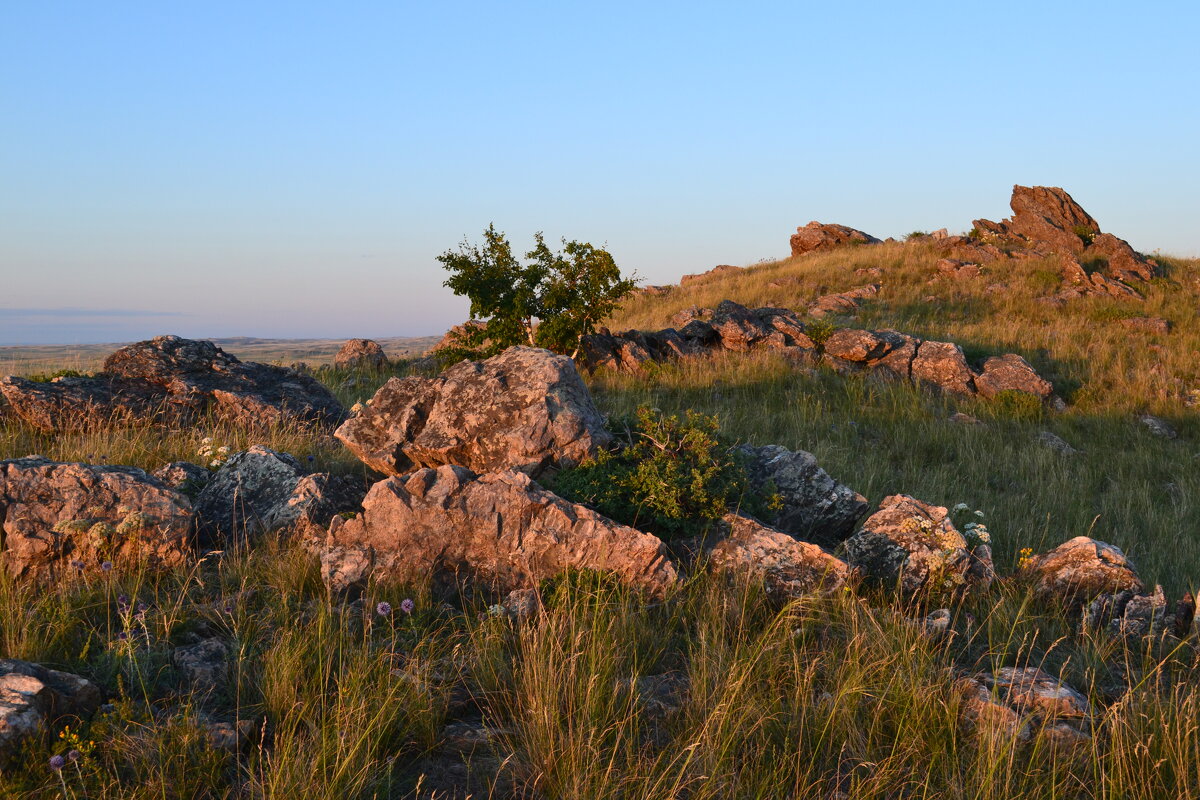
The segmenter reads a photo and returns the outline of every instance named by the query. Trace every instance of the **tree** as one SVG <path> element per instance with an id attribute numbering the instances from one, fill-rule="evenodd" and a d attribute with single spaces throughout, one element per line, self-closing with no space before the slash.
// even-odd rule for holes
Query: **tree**
<path id="1" fill-rule="evenodd" d="M 584 336 L 594 331 L 596 324 L 609 315 L 636 286 L 636 276 L 624 278 L 609 252 L 587 243 L 563 240 L 563 250 L 552 253 L 540 232 L 535 235 L 535 247 L 525 255 L 524 265 L 513 256 L 510 242 L 492 225 L 485 231 L 482 247 L 464 241 L 456 252 L 448 250 L 437 258 L 452 275 L 443 283 L 456 294 L 471 299 L 470 315 L 482 324 L 467 326 L 453 349 L 455 354 L 472 357 L 486 357 L 518 343 L 542 347 L 576 358 Z"/>

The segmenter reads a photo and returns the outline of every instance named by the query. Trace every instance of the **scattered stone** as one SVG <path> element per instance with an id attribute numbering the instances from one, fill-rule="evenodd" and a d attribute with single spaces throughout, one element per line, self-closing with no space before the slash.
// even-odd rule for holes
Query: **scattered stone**
<path id="1" fill-rule="evenodd" d="M 975 417 L 962 412 L 956 412 L 947 419 L 954 424 L 979 425 L 983 424 L 982 421 Z"/>
<path id="2" fill-rule="evenodd" d="M 416 467 L 455 464 L 483 472 L 512 469 L 536 475 L 551 464 L 570 465 L 580 462 L 611 440 L 602 418 L 571 359 L 537 348 L 513 347 L 483 362 L 462 361 L 435 378 L 412 377 L 390 379 L 361 410 L 334 433 L 363 463 L 384 474 L 401 475 Z"/>
<path id="3" fill-rule="evenodd" d="M 866 498 L 830 477 L 817 463 L 815 456 L 805 451 L 792 451 L 778 445 L 761 446 L 741 445 L 736 449 L 744 458 L 752 490 L 761 492 L 773 487 L 783 503 L 773 526 L 795 537 L 829 547 L 834 547 L 853 533 L 854 527 L 868 508 Z"/>
<path id="4" fill-rule="evenodd" d="M 198 537 L 201 545 L 221 547 L 232 541 L 245 541 L 265 533 L 285 530 L 308 541 L 320 541 L 333 515 L 358 509 L 365 491 L 348 478 L 334 477 L 324 473 L 308 474 L 293 456 L 258 445 L 232 456 L 224 463 L 196 498 L 195 509 Z"/>
<path id="5" fill-rule="evenodd" d="M 1106 629 L 1113 635 L 1119 637 L 1140 638 L 1177 630 L 1177 621 L 1168 611 L 1168 605 L 1161 585 L 1156 585 L 1154 591 L 1148 595 L 1128 589 L 1117 592 L 1098 595 L 1089 603 L 1085 615 L 1085 627 L 1095 630 Z"/>
<path id="6" fill-rule="evenodd" d="M 991 398 L 1004 391 L 1012 391 L 1030 394 L 1046 399 L 1053 395 L 1054 388 L 1052 384 L 1041 377 L 1025 359 L 1015 354 L 1007 354 L 1000 356 L 990 357 L 984 361 L 980 373 L 974 377 L 974 385 L 980 395 Z"/>
<path id="7" fill-rule="evenodd" d="M 1148 414 L 1142 414 L 1138 416 L 1138 420 L 1144 427 L 1148 431 L 1155 436 L 1168 439 L 1176 439 L 1178 435 L 1174 427 L 1164 420 L 1158 417 Z"/>
<path id="8" fill-rule="evenodd" d="M 804 226 L 797 228 L 797 233 L 791 237 L 790 242 L 792 256 L 797 257 L 811 252 L 835 249 L 842 246 L 854 244 L 879 244 L 880 240 L 864 232 L 847 226 L 836 224 L 824 224 L 813 221 Z"/>
<path id="9" fill-rule="evenodd" d="M 333 365 L 340 369 L 354 369 L 379 370 L 385 369 L 388 365 L 389 361 L 381 346 L 373 340 L 357 338 L 346 341 L 335 356 Z"/>
<path id="10" fill-rule="evenodd" d="M 186 461 L 170 462 L 152 473 L 153 477 L 157 479 L 170 488 L 178 490 L 190 497 L 194 497 L 211 479 L 212 473 L 205 467 Z"/>
<path id="11" fill-rule="evenodd" d="M 501 604 L 510 617 L 520 620 L 528 619 L 537 615 L 543 608 L 542 600 L 539 591 L 533 588 L 516 589 L 508 593 L 504 600 Z"/>
<path id="12" fill-rule="evenodd" d="M 878 295 L 881 287 L 877 284 L 869 284 L 864 286 L 854 288 L 844 292 L 820 296 L 808 306 L 807 313 L 813 317 L 820 318 L 829 314 L 852 314 L 861 306 L 864 301 Z"/>
<path id="13" fill-rule="evenodd" d="M 1087 730 L 1093 712 L 1086 698 L 1079 692 L 1040 669 L 1031 667 L 1004 667 L 994 674 L 986 673 L 962 679 L 955 684 L 964 697 L 964 720 L 971 726 L 1002 738 L 1014 737 L 1026 742 L 1039 732 L 1056 745 L 1071 745 L 1087 741 L 1090 737 Z"/>
<path id="14" fill-rule="evenodd" d="M 1156 334 L 1163 335 L 1167 335 L 1171 329 L 1170 323 L 1165 319 L 1158 317 L 1139 316 L 1120 320 L 1120 324 L 1128 328 L 1145 331 Z"/>
<path id="15" fill-rule="evenodd" d="M 222 690 L 226 684 L 228 676 L 227 660 L 228 656 L 228 649 L 221 639 L 213 637 L 201 641 L 195 644 L 175 648 L 172 654 L 172 659 L 176 667 L 193 690 L 202 693 L 210 693 Z"/>
<path id="16" fill-rule="evenodd" d="M 621 687 L 627 690 L 631 688 L 635 689 L 643 712 L 650 721 L 659 721 L 672 715 L 680 709 L 690 686 L 689 676 L 683 671 L 672 671 L 660 674 L 640 676 L 635 681 L 627 680 L 621 682 Z"/>
<path id="17" fill-rule="evenodd" d="M 104 563 L 120 565 L 143 564 L 152 570 L 182 565 L 189 556 L 188 535 L 191 524 L 191 504 L 183 494 L 167 487 L 140 469 L 120 466 L 97 466 L 75 463 L 56 463 L 37 455 L 20 459 L 0 461 L 0 522 L 2 526 L 6 568 L 16 578 L 43 579 L 97 569 Z"/>
<path id="18" fill-rule="evenodd" d="M 193 341 L 174 336 L 163 336 L 121 348 L 107 358 L 102 372 L 92 377 L 64 377 L 44 384 L 10 376 L 0 381 L 0 391 L 17 414 L 34 427 L 45 432 L 99 430 L 151 419 L 188 422 L 210 411 L 237 424 L 253 426 L 276 423 L 288 419 L 335 425 L 345 417 L 345 411 L 331 392 L 312 377 L 283 367 L 241 361 L 207 341 Z"/>
<path id="19" fill-rule="evenodd" d="M 684 275 L 680 280 L 680 286 L 683 286 L 694 283 L 705 282 L 716 277 L 744 271 L 745 267 L 730 265 L 726 264 L 724 265 L 719 265 L 706 272 Z"/>
<path id="20" fill-rule="evenodd" d="M 978 546 L 973 553 L 964 538 L 951 522 L 947 508 L 926 504 L 907 495 L 893 495 L 884 499 L 878 511 L 866 520 L 860 530 L 844 543 L 848 564 L 860 570 L 864 578 L 889 586 L 898 585 L 904 594 L 913 595 L 926 591 L 959 591 L 969 588 L 986 588 L 986 578 L 980 579 L 990 572 L 990 549 Z M 988 561 L 988 570 L 975 563 Z"/>
<path id="21" fill-rule="evenodd" d="M 371 577 L 380 582 L 433 582 L 439 591 L 473 583 L 498 594 L 531 587 L 568 569 L 593 569 L 612 573 L 627 584 L 660 594 L 676 581 L 676 571 L 661 540 L 615 522 L 586 507 L 568 502 L 537 485 L 525 474 L 510 470 L 480 476 L 461 466 L 444 465 L 436 469 L 425 468 L 403 477 L 392 477 L 374 485 L 363 502 L 363 512 L 352 519 L 333 518 L 322 557 L 322 574 L 334 590 L 346 589 Z"/>
<path id="22" fill-rule="evenodd" d="M 1118 547 L 1083 536 L 1078 536 L 1048 552 L 1034 557 L 1020 569 L 1031 581 L 1038 596 L 1059 598 L 1069 602 L 1088 601 L 1102 594 L 1114 594 L 1125 590 L 1140 593 L 1143 587 L 1133 564 Z"/>
<path id="23" fill-rule="evenodd" d="M 1049 431 L 1040 431 L 1036 437 L 1036 441 L 1040 444 L 1063 455 L 1072 456 L 1078 455 L 1080 451 L 1073 447 L 1060 437 Z"/>
<path id="24" fill-rule="evenodd" d="M 940 276 L 957 280 L 978 278 L 982 272 L 979 264 L 953 259 L 946 258 L 938 261 L 935 266 Z"/>
<path id="25" fill-rule="evenodd" d="M 233 754 L 246 751 L 256 737 L 258 726 L 251 720 L 238 720 L 234 723 L 226 722 L 209 722 L 204 725 L 206 734 L 210 744 L 214 749 Z"/>
<path id="26" fill-rule="evenodd" d="M 89 718 L 97 709 L 101 701 L 100 691 L 94 684 L 80 676 L 47 668 L 35 663 L 10 659 L 0 659 L 0 764 L 11 758 L 25 741 L 47 735 L 51 725 L 65 717 Z"/>
<path id="27" fill-rule="evenodd" d="M 730 513 L 723 518 L 724 536 L 708 549 L 709 564 L 716 570 L 749 575 L 763 580 L 768 595 L 788 599 L 819 592 L 841 589 L 850 581 L 851 571 L 846 563 L 815 544 L 799 541 L 787 534 L 744 515 Z"/>

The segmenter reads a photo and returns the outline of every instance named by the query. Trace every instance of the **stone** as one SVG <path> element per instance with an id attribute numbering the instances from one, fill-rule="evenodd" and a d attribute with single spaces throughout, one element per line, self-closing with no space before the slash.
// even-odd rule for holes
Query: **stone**
<path id="1" fill-rule="evenodd" d="M 1144 589 L 1133 564 L 1118 547 L 1083 536 L 1078 536 L 1046 553 L 1033 557 L 1021 568 L 1021 572 L 1032 584 L 1036 594 L 1044 598 L 1057 598 L 1071 603 L 1086 602 L 1102 594 L 1112 594 L 1126 590 L 1139 593 Z"/>
<path id="2" fill-rule="evenodd" d="M 172 654 L 172 659 L 175 665 L 193 691 L 208 693 L 220 691 L 225 687 L 228 677 L 227 659 L 229 654 L 227 645 L 219 638 L 211 637 L 190 645 L 175 648 Z"/>
<path id="3" fill-rule="evenodd" d="M 1161 438 L 1172 439 L 1176 439 L 1178 434 L 1174 427 L 1166 421 L 1158 417 L 1148 414 L 1140 414 L 1137 419 L 1144 429 L 1153 435 Z"/>
<path id="4" fill-rule="evenodd" d="M 1160 335 L 1168 335 L 1171 329 L 1171 326 L 1168 320 L 1158 317 L 1139 316 L 1127 318 L 1120 320 L 1120 324 L 1126 327 L 1134 330 L 1138 330 Z"/>
<path id="5" fill-rule="evenodd" d="M 321 572 L 333 590 L 343 590 L 371 578 L 380 582 L 432 583 L 439 592 L 462 585 L 479 587 L 500 594 L 536 586 L 538 582 L 571 569 L 591 569 L 610 573 L 627 584 L 660 596 L 677 580 L 676 570 L 661 539 L 615 522 L 581 505 L 573 504 L 537 485 L 525 473 L 508 470 L 479 475 L 461 466 L 444 465 L 436 469 L 424 468 L 403 477 L 392 477 L 374 484 L 364 501 L 362 513 L 348 520 L 336 516 L 330 525 Z"/>
<path id="6" fill-rule="evenodd" d="M 981 268 L 979 264 L 953 259 L 940 259 L 935 266 L 939 275 L 957 280 L 975 278 L 979 277 Z"/>
<path id="7" fill-rule="evenodd" d="M 807 313 L 811 316 L 819 318 L 829 314 L 852 314 L 861 306 L 864 301 L 878 295 L 881 287 L 877 284 L 870 284 L 838 293 L 823 295 L 818 298 L 808 306 Z"/>
<path id="8" fill-rule="evenodd" d="M 389 361 L 381 346 L 373 340 L 357 338 L 346 341 L 334 357 L 334 366 L 340 369 L 354 369 L 378 371 L 387 368 Z"/>
<path id="9" fill-rule="evenodd" d="M 726 275 L 743 271 L 745 267 L 730 265 L 727 264 L 723 265 L 719 265 L 705 272 L 685 275 L 680 279 L 680 286 L 683 286 L 695 283 L 705 282 L 719 276 Z"/>
<path id="10" fill-rule="evenodd" d="M 725 299 L 716 308 L 709 323 L 717 333 L 724 349 L 734 351 L 748 351 L 755 344 L 769 337 L 772 331 L 758 316 L 742 305 Z"/>
<path id="11" fill-rule="evenodd" d="M 513 347 L 483 362 L 462 361 L 435 378 L 412 377 L 390 379 L 361 410 L 334 433 L 366 465 L 386 475 L 401 475 L 415 468 L 455 464 L 482 472 L 514 469 L 535 476 L 550 465 L 576 465 L 612 439 L 572 360 L 539 348 Z"/>
<path id="12" fill-rule="evenodd" d="M 958 592 L 967 588 L 987 586 L 977 582 L 976 575 L 987 573 L 974 562 L 986 560 L 990 563 L 990 550 L 979 548 L 973 553 L 965 539 L 952 523 L 947 508 L 927 504 L 907 495 L 893 495 L 884 499 L 879 509 L 862 524 L 862 528 L 844 543 L 848 563 L 859 570 L 866 579 L 888 586 L 898 586 L 905 595 L 914 595 L 929 590 Z"/>
<path id="13" fill-rule="evenodd" d="M 957 395 L 969 395 L 975 393 L 974 375 L 967 364 L 962 349 L 956 344 L 945 342 L 922 341 L 918 347 L 910 368 L 911 375 L 914 381 L 931 385 L 947 393 Z"/>
<path id="14" fill-rule="evenodd" d="M 178 462 L 170 462 L 152 473 L 153 477 L 157 479 L 169 488 L 176 489 L 193 498 L 211 479 L 212 473 L 205 467 L 186 461 Z"/>
<path id="15" fill-rule="evenodd" d="M 754 446 L 741 444 L 736 451 L 743 457 L 752 489 L 760 493 L 773 487 L 783 505 L 773 523 L 774 527 L 801 539 L 833 548 L 853 533 L 855 525 L 869 507 L 865 497 L 830 477 L 817 463 L 815 456 L 805 451 L 792 451 L 778 445 Z"/>
<path id="16" fill-rule="evenodd" d="M 791 253 L 794 258 L 811 252 L 828 250 L 843 246 L 855 244 L 879 244 L 880 240 L 864 232 L 847 226 L 836 224 L 823 224 L 813 220 L 805 226 L 798 227 L 796 233 L 790 239 Z"/>
<path id="17" fill-rule="evenodd" d="M 956 412 L 947 419 L 951 422 L 956 424 L 973 425 L 983 425 L 982 421 L 975 417 L 962 412 Z"/>
<path id="18" fill-rule="evenodd" d="M 1034 439 L 1042 446 L 1066 456 L 1073 456 L 1077 455 L 1081 452 L 1057 435 L 1049 431 L 1040 431 Z"/>
<path id="19" fill-rule="evenodd" d="M 467 341 L 486 326 L 486 322 L 479 320 L 469 320 L 458 325 L 454 326 L 444 334 L 441 340 L 431 348 L 430 352 L 438 362 L 457 360 L 445 357 L 445 351 L 451 352 L 466 347 L 470 350 L 476 346 L 486 349 L 491 345 L 491 341 L 486 339 L 476 345 L 468 346 Z"/>
<path id="20" fill-rule="evenodd" d="M 96 570 L 106 561 L 118 566 L 142 565 L 152 570 L 183 565 L 191 553 L 188 540 L 193 509 L 187 497 L 142 471 L 131 467 L 53 462 L 42 457 L 32 456 L 0 462 L 0 522 L 2 526 L 6 567 L 14 577 L 38 580 Z"/>
<path id="21" fill-rule="evenodd" d="M 4 658 L 0 660 L 0 764 L 16 754 L 24 742 L 50 734 L 50 726 L 68 717 L 86 720 L 98 709 L 102 698 L 99 689 L 85 678 L 69 673 L 57 671 L 35 663 Z"/>
<path id="22" fill-rule="evenodd" d="M 206 546 L 225 547 L 229 542 L 250 540 L 267 532 L 285 531 L 310 541 L 321 541 L 333 515 L 357 510 L 365 492 L 351 479 L 331 476 L 323 473 L 309 474 L 293 456 L 256 445 L 245 451 L 234 454 L 223 464 L 195 499 L 196 526 L 199 542 Z"/>
<path id="23" fill-rule="evenodd" d="M 258 730 L 258 726 L 251 720 L 242 719 L 233 723 L 227 722 L 208 722 L 204 724 L 205 732 L 210 744 L 214 749 L 233 754 L 245 751 L 253 741 Z"/>
<path id="24" fill-rule="evenodd" d="M 1168 604 L 1161 585 L 1156 585 L 1151 594 L 1143 594 L 1130 589 L 1097 595 L 1088 605 L 1084 616 L 1086 628 L 1094 630 L 1107 629 L 1110 634 L 1120 637 L 1139 638 L 1176 631 L 1178 620 L 1168 612 Z"/>
<path id="25" fill-rule="evenodd" d="M 763 582 L 769 596 L 788 599 L 819 592 L 833 591 L 845 587 L 851 579 L 851 570 L 846 563 L 815 544 L 799 541 L 790 535 L 742 514 L 730 513 L 723 518 L 724 536 L 707 550 L 708 564 L 715 570 L 750 576 Z"/>
<path id="26" fill-rule="evenodd" d="M 1002 738 L 1014 737 L 1021 741 L 1028 741 L 1039 731 L 1057 745 L 1070 745 L 1087 741 L 1090 737 L 1087 732 L 1093 712 L 1087 698 L 1076 690 L 1041 669 L 1033 667 L 1004 667 L 993 673 L 984 673 L 958 681 L 956 686 L 964 698 L 964 718 L 973 728 L 986 730 Z"/>
<path id="27" fill-rule="evenodd" d="M 1004 391 L 1022 392 L 1046 399 L 1053 395 L 1054 389 L 1053 385 L 1040 376 L 1024 358 L 1015 354 L 988 357 L 983 363 L 981 370 L 974 378 L 974 385 L 980 395 L 991 398 Z"/>
<path id="28" fill-rule="evenodd" d="M 172 336 L 162 336 L 120 348 L 105 360 L 103 372 L 91 377 L 69 377 L 42 384 L 11 376 L 0 382 L 0 390 L 14 411 L 29 424 L 45 432 L 101 430 L 153 419 L 187 424 L 210 411 L 237 424 L 251 426 L 269 425 L 292 419 L 324 425 L 337 425 L 345 416 L 345 411 L 332 393 L 312 377 L 284 367 L 240 361 L 211 343 Z"/>

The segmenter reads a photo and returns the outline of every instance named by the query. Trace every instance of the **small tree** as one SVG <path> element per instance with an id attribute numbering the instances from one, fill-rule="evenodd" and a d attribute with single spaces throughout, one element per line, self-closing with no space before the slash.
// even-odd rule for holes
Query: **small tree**
<path id="1" fill-rule="evenodd" d="M 635 288 L 636 276 L 624 279 L 609 252 L 586 243 L 563 241 L 563 251 L 551 252 L 540 232 L 535 235 L 535 248 L 525 255 L 525 265 L 516 259 L 504 234 L 489 224 L 482 247 L 464 241 L 457 251 L 447 251 L 437 258 L 452 275 L 443 284 L 471 301 L 470 315 L 483 324 L 467 327 L 454 348 L 464 356 L 486 357 L 515 344 L 538 346 L 576 357 L 583 339 Z"/>

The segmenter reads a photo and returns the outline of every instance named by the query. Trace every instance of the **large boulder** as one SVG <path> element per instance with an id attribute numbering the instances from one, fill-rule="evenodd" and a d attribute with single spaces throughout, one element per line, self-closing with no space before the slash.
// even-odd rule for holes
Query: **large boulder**
<path id="1" fill-rule="evenodd" d="M 1004 667 L 993 673 L 985 673 L 960 679 L 956 685 L 963 698 L 964 721 L 980 735 L 999 737 L 1003 740 L 1027 741 L 1039 732 L 1055 744 L 1068 745 L 1087 740 L 1089 723 L 1093 713 L 1087 698 L 1079 692 L 1041 669 L 1034 667 Z"/>
<path id="2" fill-rule="evenodd" d="M 815 544 L 799 541 L 792 536 L 744 515 L 730 513 L 722 519 L 723 536 L 706 549 L 711 568 L 762 580 L 768 595 L 786 599 L 816 592 L 842 589 L 851 579 L 851 569 L 846 563 Z"/>
<path id="3" fill-rule="evenodd" d="M 793 257 L 816 251 L 832 249 L 850 244 L 877 244 L 880 240 L 864 232 L 847 226 L 836 224 L 825 224 L 813 221 L 804 226 L 797 228 L 797 233 L 790 237 L 791 252 Z"/>
<path id="4" fill-rule="evenodd" d="M 75 463 L 59 463 L 35 456 L 0 462 L 0 522 L 3 532 L 5 566 L 14 577 L 38 579 L 96 569 L 106 562 L 119 565 L 139 563 L 151 568 L 171 567 L 184 563 L 189 553 L 188 538 L 191 525 L 191 504 L 185 495 L 167 487 L 140 469 L 118 466 L 98 466 Z"/>
<path id="5" fill-rule="evenodd" d="M 335 366 L 341 369 L 356 369 L 379 370 L 386 368 L 388 364 L 388 358 L 380 345 L 373 340 L 357 338 L 346 341 L 335 356 L 334 361 Z"/>
<path id="6" fill-rule="evenodd" d="M 1012 391 L 1032 394 L 1044 399 L 1051 397 L 1054 390 L 1053 385 L 1041 377 L 1025 359 L 1015 354 L 1007 354 L 986 359 L 979 374 L 974 377 L 974 385 L 980 395 L 991 398 L 1003 391 Z"/>
<path id="7" fill-rule="evenodd" d="M 34 663 L 10 659 L 0 659 L 0 762 L 8 761 L 26 740 L 38 738 L 48 733 L 51 725 L 66 717 L 88 718 L 98 709 L 102 699 L 99 689 L 89 681 L 77 675 L 58 671 Z"/>
<path id="8" fill-rule="evenodd" d="M 782 506 L 774 523 L 774 527 L 801 539 L 833 548 L 853 533 L 854 527 L 868 507 L 865 497 L 830 477 L 817 463 L 815 456 L 805 451 L 792 451 L 778 445 L 755 446 L 741 445 L 737 451 L 743 456 L 752 488 L 760 492 L 772 489 L 778 493 Z"/>
<path id="9" fill-rule="evenodd" d="M 200 491 L 195 503 L 196 525 L 201 543 L 207 546 L 223 546 L 225 542 L 250 538 L 268 532 L 285 530 L 306 539 L 320 541 L 334 514 L 357 510 L 364 494 L 360 485 L 351 480 L 322 473 L 309 474 L 292 455 L 253 445 L 249 450 L 232 455 Z"/>
<path id="10" fill-rule="evenodd" d="M 950 520 L 947 508 L 927 504 L 908 495 L 894 495 L 884 499 L 878 511 L 866 520 L 859 531 L 844 543 L 848 563 L 860 570 L 864 578 L 888 586 L 898 586 L 903 593 L 911 595 L 926 591 L 956 591 L 990 583 L 992 573 L 990 549 L 984 544 L 972 548 Z"/>
<path id="11" fill-rule="evenodd" d="M 1021 571 L 1032 582 L 1035 592 L 1042 597 L 1054 597 L 1070 602 L 1086 602 L 1102 594 L 1112 594 L 1127 590 L 1139 594 L 1144 588 L 1133 564 L 1118 547 L 1083 536 L 1078 536 L 1046 553 L 1033 557 L 1024 564 Z"/>
<path id="12" fill-rule="evenodd" d="M 534 476 L 551 464 L 574 465 L 611 440 L 602 418 L 571 359 L 537 348 L 513 347 L 483 362 L 462 361 L 435 378 L 410 377 L 390 379 L 359 413 L 342 425 L 334 434 L 368 466 L 388 475 L 400 475 L 417 467 L 456 464 L 481 472 L 514 469 Z"/>
<path id="13" fill-rule="evenodd" d="M 571 569 L 588 569 L 608 572 L 628 584 L 660 595 L 676 581 L 676 571 L 660 538 L 621 525 L 584 506 L 571 503 L 537 485 L 525 473 L 508 470 L 479 475 L 461 466 L 444 465 L 436 469 L 424 468 L 404 477 L 391 477 L 374 485 L 363 502 L 363 512 L 349 520 L 336 516 L 330 526 L 322 561 L 322 574 L 333 589 L 344 589 L 372 579 L 382 582 L 409 583 L 432 582 L 440 591 L 461 584 L 477 586 L 500 594 L 536 586 L 539 581 Z"/>
<path id="14" fill-rule="evenodd" d="M 911 375 L 914 381 L 931 385 L 949 394 L 960 395 L 970 395 L 975 393 L 974 374 L 968 366 L 962 349 L 956 344 L 945 342 L 923 341 L 918 347 L 910 368 Z"/>
<path id="15" fill-rule="evenodd" d="M 345 411 L 331 392 L 313 378 L 288 368 L 240 361 L 209 342 L 162 336 L 120 348 L 105 360 L 102 372 L 93 377 L 69 377 L 42 384 L 11 376 L 0 383 L 0 391 L 18 415 L 44 432 L 87 430 L 123 425 L 152 416 L 178 421 L 193 420 L 209 410 L 240 425 L 265 425 L 291 419 L 335 425 L 345 418 Z"/>

